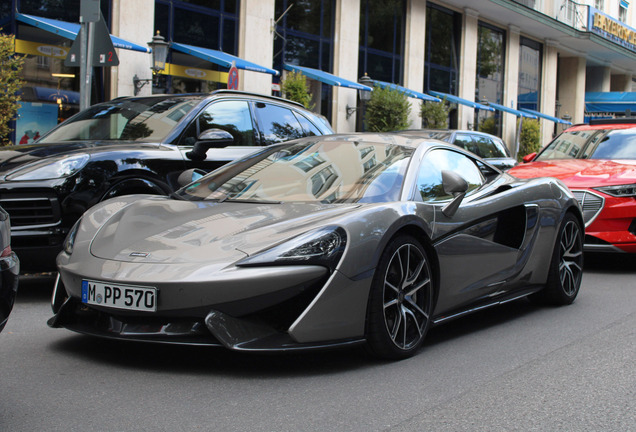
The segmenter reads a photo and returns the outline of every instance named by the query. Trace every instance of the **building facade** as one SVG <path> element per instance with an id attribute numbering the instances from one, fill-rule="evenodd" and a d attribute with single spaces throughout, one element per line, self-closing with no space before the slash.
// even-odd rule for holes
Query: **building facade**
<path id="1" fill-rule="evenodd" d="M 296 65 L 317 73 L 308 76 L 315 110 L 326 116 L 339 133 L 361 129 L 356 110 L 360 105 L 359 91 L 346 84 L 366 75 L 374 80 L 395 84 L 418 93 L 433 94 L 451 101 L 451 127 L 471 129 L 486 128 L 502 137 L 514 152 L 520 116 L 539 117 L 544 144 L 568 122 L 584 122 L 586 92 L 631 92 L 636 60 L 636 30 L 632 24 L 634 4 L 623 0 L 400 0 L 101 0 L 101 13 L 111 34 L 131 43 L 123 48 L 116 48 L 119 66 L 94 68 L 91 102 L 127 95 L 172 92 L 204 92 L 227 87 L 229 67 L 223 53 L 237 58 L 238 89 L 263 94 L 279 94 L 280 78 Z M 54 29 L 50 22 L 79 23 L 80 0 L 13 0 L 0 6 L 1 32 L 16 34 L 16 51 L 27 55 L 24 76 L 26 83 L 16 139 L 28 143 L 34 133 L 31 120 L 38 119 L 39 124 L 55 124 L 78 110 L 79 69 L 63 65 L 74 36 Z M 166 69 L 153 78 L 149 53 L 131 46 L 145 46 L 157 31 L 171 43 Z M 411 128 L 421 128 L 420 99 L 411 98 Z"/>

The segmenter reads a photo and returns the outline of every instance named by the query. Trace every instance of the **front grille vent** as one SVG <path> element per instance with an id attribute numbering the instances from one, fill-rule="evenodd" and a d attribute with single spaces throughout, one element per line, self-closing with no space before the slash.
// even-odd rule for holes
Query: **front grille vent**
<path id="1" fill-rule="evenodd" d="M 3 194 L 0 198 L 0 205 L 9 213 L 12 228 L 29 228 L 53 226 L 60 224 L 60 211 L 58 202 L 56 198 L 43 196 L 42 194 L 23 194 L 15 195 Z"/>
<path id="2" fill-rule="evenodd" d="M 604 198 L 601 196 L 596 194 L 589 191 L 579 191 L 575 190 L 572 191 L 574 196 L 581 205 L 583 212 L 584 221 L 586 226 L 589 226 L 598 215 L 602 209 L 604 204 Z"/>

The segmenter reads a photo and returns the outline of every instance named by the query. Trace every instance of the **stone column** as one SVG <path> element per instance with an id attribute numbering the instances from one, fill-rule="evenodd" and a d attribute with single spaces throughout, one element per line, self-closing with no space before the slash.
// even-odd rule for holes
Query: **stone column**
<path id="1" fill-rule="evenodd" d="M 241 0 L 240 4 L 239 25 L 239 40 L 238 57 L 266 67 L 271 68 L 273 63 L 273 35 L 272 26 L 274 21 L 275 7 L 275 0 Z M 272 74 L 239 70 L 239 89 L 256 93 L 271 95 Z"/>
<path id="2" fill-rule="evenodd" d="M 504 75 L 504 86 L 502 100 L 498 102 L 493 101 L 510 108 L 517 109 L 518 82 L 519 78 L 519 63 L 520 41 L 520 28 L 513 26 L 509 26 L 506 45 L 506 61 Z M 516 148 L 517 122 L 518 116 L 505 112 L 501 112 L 503 120 L 502 125 L 502 138 L 513 154 Z"/>
<path id="3" fill-rule="evenodd" d="M 335 7 L 335 18 L 333 63 L 334 65 L 333 74 L 352 81 L 357 82 L 359 78 L 358 72 L 360 4 L 359 0 L 337 0 Z M 347 120 L 346 106 L 357 107 L 357 90 L 353 89 L 334 86 L 332 102 L 332 128 L 339 133 L 355 131 L 356 123 L 356 115 L 355 111 Z"/>
<path id="4" fill-rule="evenodd" d="M 544 44 L 543 57 L 543 67 L 541 81 L 542 84 L 540 93 L 541 99 L 539 102 L 539 111 L 545 114 L 553 116 L 557 115 L 562 116 L 564 112 L 562 107 L 559 113 L 556 112 L 557 90 L 557 78 L 558 64 L 557 45 L 556 41 L 546 40 Z M 541 128 L 541 146 L 548 144 L 552 139 L 555 132 L 555 129 L 560 132 L 559 125 L 555 126 L 554 122 L 548 120 L 540 119 Z"/>
<path id="5" fill-rule="evenodd" d="M 571 115 L 573 123 L 582 123 L 584 119 L 584 106 L 586 73 L 586 59 L 582 57 L 561 57 L 559 67 L 559 84 L 558 95 L 561 106 L 561 117 L 566 114 Z"/>
<path id="6" fill-rule="evenodd" d="M 155 34 L 154 23 L 154 0 L 139 0 L 133 1 L 113 0 L 112 7 L 111 34 L 118 36 L 145 47 Z M 151 64 L 151 54 L 121 49 L 116 49 L 120 64 L 115 67 L 111 67 L 110 99 L 121 96 L 132 96 L 134 92 L 133 78 L 136 74 L 140 79 L 152 79 Z M 152 91 L 151 83 L 147 83 L 140 91 L 139 95 L 150 95 Z"/>
<path id="7" fill-rule="evenodd" d="M 463 30 L 460 50 L 459 93 L 459 97 L 472 101 L 475 101 L 475 95 L 477 67 L 478 22 L 479 13 L 473 9 L 465 8 L 463 18 Z M 464 105 L 458 105 L 458 128 L 463 129 L 474 128 L 474 108 Z"/>
<path id="8" fill-rule="evenodd" d="M 426 1 L 414 0 L 407 0 L 405 43 L 404 60 L 404 87 L 423 93 L 424 77 L 425 49 L 426 25 Z M 411 110 L 409 118 L 410 128 L 421 129 L 422 121 L 420 114 L 421 100 L 410 98 Z"/>

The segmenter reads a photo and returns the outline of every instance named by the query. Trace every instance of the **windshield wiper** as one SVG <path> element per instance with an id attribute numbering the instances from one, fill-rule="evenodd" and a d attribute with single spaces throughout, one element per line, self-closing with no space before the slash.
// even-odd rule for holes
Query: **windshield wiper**
<path id="1" fill-rule="evenodd" d="M 224 202 L 234 202 L 243 203 L 264 204 L 282 204 L 282 201 L 259 200 L 253 199 L 231 198 L 226 197 L 218 201 L 219 203 Z"/>

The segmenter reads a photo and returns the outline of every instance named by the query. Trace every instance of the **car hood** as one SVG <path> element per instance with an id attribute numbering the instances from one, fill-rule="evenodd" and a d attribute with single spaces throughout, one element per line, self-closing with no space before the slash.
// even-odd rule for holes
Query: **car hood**
<path id="1" fill-rule="evenodd" d="M 0 171 L 7 172 L 17 167 L 28 163 L 37 162 L 42 159 L 66 154 L 81 153 L 92 153 L 96 151 L 108 151 L 112 150 L 119 151 L 127 147 L 137 149 L 152 147 L 156 148 L 158 144 L 120 141 L 116 142 L 110 141 L 75 141 L 73 142 L 20 145 L 5 147 L 0 149 Z"/>
<path id="2" fill-rule="evenodd" d="M 561 180 L 570 188 L 577 188 L 607 186 L 628 184 L 636 182 L 636 160 L 605 160 L 583 159 L 570 159 L 566 160 L 540 161 L 518 165 L 507 172 L 519 178 L 555 177 Z"/>
<path id="3" fill-rule="evenodd" d="M 228 264 L 268 248 L 313 228 L 326 224 L 328 220 L 351 211 L 360 205 L 334 205 L 293 203 L 277 204 L 192 202 L 158 197 L 139 200 L 124 207 L 101 224 L 99 216 L 92 218 L 96 231 L 90 243 L 90 251 L 93 256 L 103 259 L 128 262 L 161 263 L 185 263 Z"/>

